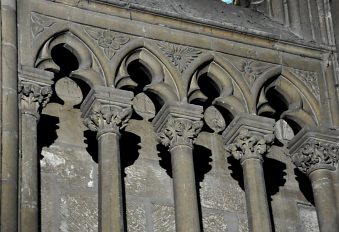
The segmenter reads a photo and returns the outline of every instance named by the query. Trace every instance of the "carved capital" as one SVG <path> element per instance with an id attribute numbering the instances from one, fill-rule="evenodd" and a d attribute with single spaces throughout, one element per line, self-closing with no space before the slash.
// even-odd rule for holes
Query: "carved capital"
<path id="1" fill-rule="evenodd" d="M 41 108 L 46 106 L 49 101 L 52 94 L 52 90 L 51 85 L 53 84 L 52 80 L 53 76 L 52 73 L 45 71 L 37 69 L 26 67 L 22 67 L 19 73 L 19 79 L 18 90 L 20 102 L 20 108 L 22 113 L 34 115 L 35 117 L 39 118 L 39 112 Z"/>
<path id="2" fill-rule="evenodd" d="M 223 133 L 223 137 L 226 145 L 226 151 L 242 162 L 247 159 L 252 158 L 258 159 L 262 160 L 262 155 L 268 152 L 274 140 L 274 120 L 268 118 L 251 115 L 242 115 L 236 117 L 226 129 Z"/>
<path id="3" fill-rule="evenodd" d="M 188 104 L 179 103 L 175 105 L 165 105 L 159 112 L 154 119 L 153 122 L 156 132 L 161 143 L 171 149 L 176 146 L 181 145 L 185 145 L 191 147 L 193 147 L 195 140 L 203 125 L 203 122 L 201 121 L 202 115 L 202 107 Z"/>
<path id="4" fill-rule="evenodd" d="M 226 150 L 230 153 L 237 159 L 242 161 L 249 158 L 257 158 L 261 159 L 261 156 L 265 154 L 269 149 L 272 144 L 274 139 L 274 135 L 272 134 L 268 134 L 264 135 L 251 133 L 248 129 L 241 129 L 238 136 L 236 138 L 232 143 L 225 146 Z"/>
<path id="5" fill-rule="evenodd" d="M 181 118 L 177 118 L 169 117 L 165 125 L 162 129 L 158 134 L 158 136 L 161 142 L 164 146 L 168 146 L 172 148 L 178 145 L 184 145 L 188 146 L 193 147 L 195 140 L 203 125 L 203 121 L 194 121 Z"/>
<path id="6" fill-rule="evenodd" d="M 84 124 L 92 131 L 96 131 L 98 137 L 105 133 L 115 133 L 119 134 L 120 130 L 125 127 L 132 114 L 132 102 L 133 94 L 132 92 L 115 89 L 106 87 L 96 87 L 92 89 L 84 101 L 81 107 L 82 115 L 84 119 Z"/>
<path id="7" fill-rule="evenodd" d="M 88 116 L 84 120 L 84 124 L 92 131 L 97 131 L 99 135 L 106 132 L 110 132 L 119 133 L 120 129 L 123 129 L 126 125 L 132 114 L 132 107 L 124 108 L 111 105 L 95 105 Z"/>
<path id="8" fill-rule="evenodd" d="M 290 156 L 293 162 L 299 170 L 307 174 L 309 174 L 313 171 L 320 169 L 335 170 L 339 159 L 339 134 L 337 131 L 322 129 L 313 129 L 305 128 L 299 132 L 295 138 L 291 141 L 289 145 L 290 149 Z"/>

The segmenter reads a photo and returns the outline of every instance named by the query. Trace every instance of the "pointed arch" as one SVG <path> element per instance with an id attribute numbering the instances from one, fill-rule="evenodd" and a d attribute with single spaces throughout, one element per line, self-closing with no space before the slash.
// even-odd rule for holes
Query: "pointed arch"
<path id="1" fill-rule="evenodd" d="M 58 65 L 53 61 L 52 54 L 53 49 L 58 46 L 62 46 L 71 52 L 77 59 L 79 64 L 79 69 L 75 70 L 70 73 L 70 77 L 80 79 L 84 81 L 91 86 L 98 85 L 107 86 L 107 76 L 110 76 L 108 65 L 101 53 L 100 49 L 91 41 L 89 37 L 85 35 L 82 31 L 78 29 L 74 29 L 70 30 L 66 29 L 59 32 L 55 33 L 48 37 L 44 35 L 44 42 L 40 45 L 40 49 L 37 53 L 35 61 L 34 66 L 41 69 L 50 70 L 57 72 L 58 70 Z M 39 41 L 43 40 L 41 37 Z M 77 36 L 80 35 L 81 37 Z M 90 44 L 91 46 L 87 45 Z"/>
<path id="2" fill-rule="evenodd" d="M 123 47 L 116 55 L 113 65 L 114 75 L 111 81 L 113 86 L 117 88 L 136 87 L 137 83 L 131 79 L 128 68 L 132 64 L 136 62 L 143 66 L 149 74 L 149 84 L 146 85 L 143 90 L 159 97 L 165 102 L 170 102 L 181 101 L 184 97 L 183 82 L 178 72 L 171 66 L 169 61 L 160 50 L 156 49 L 154 45 L 146 42 L 142 39 L 136 39 Z"/>
<path id="3" fill-rule="evenodd" d="M 192 94 L 194 94 L 198 97 L 204 97 L 199 91 L 199 87 L 196 79 L 202 74 L 209 76 L 218 87 L 220 94 L 212 103 L 226 109 L 232 114 L 235 115 L 241 113 L 249 113 L 253 112 L 255 108 L 254 105 L 250 90 L 242 77 L 241 73 L 226 59 L 214 53 L 206 53 L 198 58 L 195 62 L 192 63 L 189 69 L 185 72 L 183 77 L 187 85 L 187 90 L 188 98 L 192 98 Z M 241 97 L 233 95 L 235 90 L 240 91 Z"/>

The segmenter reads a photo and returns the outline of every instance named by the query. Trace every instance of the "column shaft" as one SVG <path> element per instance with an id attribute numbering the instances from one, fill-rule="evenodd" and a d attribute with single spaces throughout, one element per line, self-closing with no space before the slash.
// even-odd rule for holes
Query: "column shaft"
<path id="1" fill-rule="evenodd" d="M 1 82 L 2 86 L 2 98 L 1 103 L 2 107 L 1 111 L 2 115 L 1 119 L 2 127 L 1 141 L 2 145 L 1 156 L 1 214 L 0 231 L 14 232 L 18 231 L 18 136 L 18 96 L 17 91 L 18 87 L 17 82 L 18 77 L 17 72 L 17 34 L 16 11 L 16 0 L 8 0 L 6 1 L 1 1 L 2 41 L 1 48 L 1 66 L 2 78 Z"/>
<path id="2" fill-rule="evenodd" d="M 22 114 L 22 118 L 21 123 L 22 127 L 22 147 L 21 145 L 22 153 L 21 164 L 22 164 L 21 187 L 21 208 L 20 206 L 21 220 L 20 226 L 21 228 L 21 232 L 37 232 L 39 227 L 39 220 L 38 197 L 39 192 L 38 183 L 38 176 L 39 164 L 38 166 L 39 158 L 37 152 L 37 118 L 30 114 Z"/>
<path id="3" fill-rule="evenodd" d="M 119 143 L 120 135 L 116 133 L 106 133 L 98 137 L 99 149 L 99 232 L 124 232 L 124 224 L 122 190 L 122 185 L 120 161 L 120 152 Z"/>
<path id="4" fill-rule="evenodd" d="M 191 147 L 184 145 L 178 145 L 170 150 L 171 154 L 172 170 L 173 177 L 174 197 L 175 208 L 176 228 L 176 232 L 199 232 L 200 230 L 199 216 L 197 196 L 194 169 L 193 156 Z"/>
<path id="5" fill-rule="evenodd" d="M 339 225 L 338 210 L 336 207 L 336 199 L 331 178 L 331 171 L 324 169 L 320 169 L 314 171 L 309 174 L 311 180 L 314 198 L 316 206 L 317 214 L 320 230 L 322 232 L 339 232 Z"/>
<path id="6" fill-rule="evenodd" d="M 270 219 L 269 209 L 267 200 L 267 196 L 261 157 L 253 158 L 245 159 L 242 163 L 244 180 L 246 197 L 246 203 L 248 219 L 249 229 L 252 232 L 272 232 L 272 227 Z"/>

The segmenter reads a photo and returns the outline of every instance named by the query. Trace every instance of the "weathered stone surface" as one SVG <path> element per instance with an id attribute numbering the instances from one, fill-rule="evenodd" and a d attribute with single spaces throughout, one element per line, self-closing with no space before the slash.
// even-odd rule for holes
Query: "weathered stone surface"
<path id="1" fill-rule="evenodd" d="M 79 231 L 88 231 L 93 232 L 97 231 L 98 227 L 97 208 L 97 200 L 91 196 L 85 193 L 74 193 L 72 194 L 62 195 L 60 199 L 60 221 L 59 230 L 60 232 Z"/>
<path id="2" fill-rule="evenodd" d="M 137 202 L 131 201 L 127 203 L 127 215 L 128 231 L 142 232 L 147 231 L 146 226 L 147 226 L 146 219 L 146 212 L 144 208 L 144 206 L 141 202 Z"/>
<path id="3" fill-rule="evenodd" d="M 224 216 L 221 212 L 217 213 L 216 213 L 207 212 L 203 214 L 203 222 L 204 232 L 213 232 L 220 231 L 229 232 L 230 230 L 226 223 L 225 224 Z"/>
<path id="4" fill-rule="evenodd" d="M 319 228 L 316 210 L 314 209 L 315 208 L 310 206 L 299 204 L 298 205 L 299 216 L 303 227 L 303 231 L 306 232 L 319 232 Z"/>
<path id="5" fill-rule="evenodd" d="M 236 183 L 230 179 L 226 182 L 227 178 L 217 177 L 207 175 L 204 181 L 201 185 L 200 193 L 201 195 L 201 202 L 202 206 L 207 208 L 223 210 L 233 212 L 245 212 L 245 195 L 243 190 L 239 187 L 237 183 Z"/>
<path id="6" fill-rule="evenodd" d="M 176 231 L 175 228 L 174 209 L 172 206 L 156 204 L 152 204 L 152 213 L 153 231 L 156 232 L 172 232 Z"/>

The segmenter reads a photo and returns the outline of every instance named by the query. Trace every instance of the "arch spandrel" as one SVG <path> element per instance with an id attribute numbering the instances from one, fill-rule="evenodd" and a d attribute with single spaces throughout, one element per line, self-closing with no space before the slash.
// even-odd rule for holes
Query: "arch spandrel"
<path id="1" fill-rule="evenodd" d="M 39 42 L 43 41 L 42 46 L 40 43 L 40 49 L 37 54 L 34 66 L 43 69 L 52 70 L 56 72 L 58 71 L 58 67 L 53 60 L 51 55 L 52 51 L 56 46 L 61 45 L 75 55 L 79 63 L 79 68 L 70 73 L 70 77 L 81 79 L 91 86 L 99 85 L 108 86 L 107 76 L 111 76 L 109 69 L 108 64 L 99 48 L 94 44 L 87 35 L 82 32 L 80 28 L 73 27 L 71 30 L 65 29 L 53 34 L 48 33 L 40 35 Z M 35 41 L 36 44 L 39 41 Z"/>

